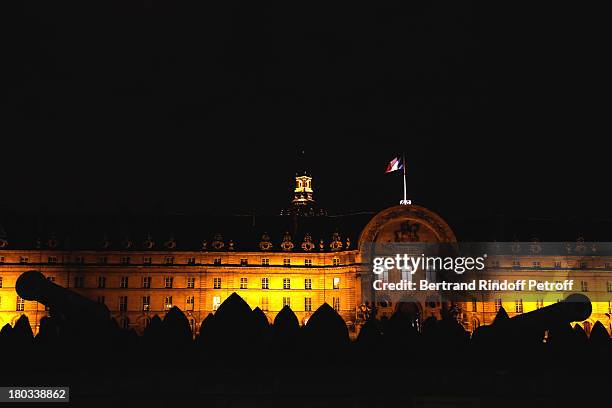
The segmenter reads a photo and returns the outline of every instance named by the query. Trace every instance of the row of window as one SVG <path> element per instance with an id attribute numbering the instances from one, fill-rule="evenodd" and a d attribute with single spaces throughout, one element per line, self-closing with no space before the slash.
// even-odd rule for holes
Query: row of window
<path id="1" fill-rule="evenodd" d="M 523 299 L 516 299 L 514 302 L 514 309 L 515 313 L 523 313 Z M 497 298 L 494 303 L 495 312 L 497 312 L 501 309 L 502 305 L 502 298 Z M 544 308 L 544 303 L 543 299 L 536 299 L 536 309 Z M 471 311 L 474 312 L 478 312 L 478 303 L 476 300 L 472 300 L 472 304 Z M 612 303 L 611 305 L 608 306 L 612 306 Z"/>
<path id="2" fill-rule="evenodd" d="M 151 311 L 151 299 L 149 295 L 141 296 L 141 310 L 145 312 Z M 128 296 L 119 296 L 119 300 L 118 304 L 120 312 L 128 312 Z M 185 304 L 185 310 L 191 311 L 194 310 L 195 301 L 195 297 L 192 295 L 186 297 Z M 173 296 L 165 296 L 163 306 L 163 310 L 170 310 L 173 306 Z M 304 311 L 308 312 L 312 311 L 312 297 L 304 297 Z M 25 311 L 25 301 L 18 296 L 16 302 L 16 311 Z M 269 297 L 262 297 L 260 307 L 265 312 L 269 311 Z M 332 305 L 335 311 L 340 311 L 340 297 L 332 297 Z M 213 310 L 217 310 L 221 303 L 221 296 L 213 296 Z M 283 297 L 282 300 L 283 307 L 286 306 L 291 307 L 291 297 Z M 102 304 L 106 303 L 106 296 L 98 296 L 97 301 Z M 1 305 L 1 296 L 0 298 L 0 307 Z"/>
<path id="3" fill-rule="evenodd" d="M 119 258 L 119 263 L 125 265 L 131 264 L 133 261 L 132 257 L 128 256 L 124 256 Z M 164 260 L 163 264 L 168 265 L 175 265 L 175 258 L 171 256 L 166 256 Z M 52 264 L 60 263 L 58 256 L 49 256 L 47 259 L 47 263 Z M 102 256 L 97 258 L 97 264 L 108 264 L 108 256 Z M 142 263 L 146 265 L 153 265 L 152 257 L 143 257 Z M 81 256 L 77 256 L 74 261 L 75 264 L 85 264 L 85 258 Z M 270 258 L 261 258 L 261 266 L 270 266 Z M 30 261 L 29 257 L 25 256 L 19 256 L 19 263 L 29 263 Z M 283 258 L 283 266 L 292 266 L 291 258 Z M 196 257 L 187 258 L 187 265 L 196 265 Z M 332 260 L 332 266 L 340 266 L 340 259 L 335 256 Z M 240 258 L 240 266 L 248 266 L 249 263 L 247 258 Z M 306 258 L 304 261 L 304 266 L 309 267 L 313 265 L 312 259 Z M 214 258 L 213 263 L 215 265 L 222 265 L 222 258 Z M 0 263 L 5 263 L 5 257 L 0 257 Z"/>
<path id="4" fill-rule="evenodd" d="M 213 279 L 213 289 L 222 289 L 222 280 L 219 276 Z M 261 289 L 270 289 L 269 278 L 267 277 L 261 277 Z M 282 283 L 282 289 L 291 289 L 291 278 L 283 278 Z M 248 289 L 248 277 L 240 277 L 240 289 Z M 312 278 L 304 278 L 304 290 L 312 290 Z M 334 277 L 332 281 L 332 285 L 333 289 L 340 289 L 340 281 L 341 281 L 339 277 Z"/>
<path id="5" fill-rule="evenodd" d="M 141 288 L 151 288 L 152 278 L 153 277 L 147 276 L 141 278 Z M 84 276 L 75 276 L 74 279 L 74 288 L 84 288 Z M 174 288 L 174 277 L 164 277 L 164 288 Z M 124 276 L 120 278 L 120 288 L 129 288 L 129 277 Z M 98 277 L 97 286 L 99 288 L 106 288 L 106 277 L 102 276 Z M 186 288 L 195 288 L 195 277 L 188 277 L 186 280 Z"/>
<path id="6" fill-rule="evenodd" d="M 84 276 L 74 276 L 74 288 L 84 288 Z M 141 288 L 151 288 L 152 277 L 148 276 L 141 279 Z M 164 288 L 170 289 L 174 287 L 174 277 L 164 277 Z M 216 276 L 213 280 L 213 289 L 222 289 L 222 279 Z M 261 277 L 261 289 L 270 289 L 269 277 Z M 120 278 L 120 288 L 129 288 L 129 277 L 124 276 Z M 97 288 L 106 288 L 106 277 L 98 276 Z M 240 277 L 240 289 L 248 289 L 248 277 Z M 304 290 L 312 290 L 312 278 L 304 278 Z M 580 290 L 583 292 L 589 292 L 589 281 L 580 281 Z M 186 284 L 186 288 L 195 288 L 195 277 L 187 277 Z M 333 289 L 340 289 L 340 277 L 334 277 L 332 281 Z M 291 289 L 291 278 L 283 278 L 283 289 Z M 612 294 L 612 281 L 606 281 L 606 291 Z M 0 275 L 0 288 L 3 288 L 3 279 Z M 53 282 L 55 277 L 51 276 L 47 278 Z M 499 283 L 499 280 L 493 280 L 492 283 Z M 517 291 L 521 290 L 521 286 L 517 286 Z M 557 284 L 563 281 L 556 281 Z M 542 281 L 538 281 L 540 284 Z"/>
<path id="7" fill-rule="evenodd" d="M 520 260 L 513 260 L 512 263 L 513 268 L 529 267 L 534 268 L 541 268 L 542 266 L 541 261 L 532 261 L 530 265 L 526 265 L 522 264 Z M 589 267 L 587 261 L 580 261 L 577 266 L 581 269 L 586 269 Z M 490 267 L 496 268 L 500 268 L 500 261 L 495 260 L 490 262 Z M 562 261 L 554 261 L 551 267 L 558 268 L 562 268 Z M 605 269 L 612 269 L 612 263 L 605 262 L 602 266 Z"/>
<path id="8" fill-rule="evenodd" d="M 141 296 L 142 302 L 142 311 L 152 311 L 151 306 L 150 295 Z M 119 311 L 126 312 L 128 304 L 128 296 L 119 296 Z M 185 310 L 194 310 L 195 301 L 195 297 L 192 295 L 186 297 L 185 304 Z M 523 299 L 516 299 L 514 302 L 514 309 L 515 313 L 523 313 Z M 173 304 L 173 296 L 166 296 L 164 299 L 163 309 L 168 310 L 172 308 Z M 16 311 L 25 311 L 25 300 L 17 296 L 16 301 Z M 269 297 L 262 297 L 260 306 L 263 312 L 269 311 Z M 308 312 L 312 311 L 312 298 L 304 297 L 304 311 Z M 340 297 L 332 297 L 332 303 L 334 310 L 340 311 Z M 221 296 L 213 296 L 213 310 L 217 310 L 221 303 Z M 502 299 L 498 298 L 494 300 L 494 307 L 496 313 L 502 308 Z M 471 312 L 479 312 L 477 299 L 473 299 L 471 303 Z M 283 306 L 287 306 L 291 307 L 291 297 L 283 297 L 282 302 Z M 536 309 L 544 308 L 544 303 L 543 299 L 536 299 Z M 98 296 L 97 301 L 104 304 L 106 300 L 105 296 Z M 612 313 L 612 301 L 608 301 L 608 313 Z M 2 306 L 2 297 L 0 297 L 0 309 Z"/>
<path id="9" fill-rule="evenodd" d="M 84 276 L 74 276 L 74 288 L 84 288 Z M 164 277 L 164 288 L 169 289 L 174 288 L 174 277 Z M 141 279 L 141 288 L 151 288 L 152 277 L 148 276 Z M 213 280 L 213 289 L 222 289 L 222 279 L 216 276 Z M 129 288 L 129 277 L 124 276 L 120 278 L 120 288 Z M 106 277 L 100 275 L 97 282 L 97 288 L 106 288 Z M 269 281 L 269 277 L 261 277 L 261 289 L 270 289 Z M 580 281 L 580 288 L 581 292 L 589 292 L 589 281 Z M 240 277 L 240 289 L 248 289 L 248 277 Z M 304 290 L 312 290 L 312 278 L 304 278 Z M 186 284 L 186 288 L 195 288 L 195 277 L 187 277 Z M 340 277 L 334 277 L 332 281 L 333 289 L 340 289 Z M 291 278 L 283 278 L 283 289 L 291 289 Z M 612 294 L 612 281 L 606 281 L 606 291 Z M 3 279 L 0 275 L 0 288 L 3 288 Z M 51 276 L 47 278 L 52 281 L 55 281 L 55 277 Z M 517 291 L 521 291 L 521 286 L 517 286 Z M 499 280 L 493 280 L 492 283 L 499 283 Z M 557 284 L 563 281 L 556 281 Z M 542 281 L 538 281 L 540 284 Z"/>
<path id="10" fill-rule="evenodd" d="M 151 310 L 151 300 L 149 295 L 145 295 L 147 296 L 142 296 L 141 310 L 146 312 Z M 128 296 L 119 296 L 119 311 L 124 312 L 128 310 Z M 185 310 L 191 311 L 194 310 L 195 298 L 192 294 L 192 296 L 187 296 L 185 302 Z M 163 306 L 163 310 L 170 310 L 173 306 L 173 296 L 165 296 Z M 104 304 L 106 300 L 104 296 L 98 296 L 98 302 Z"/>
<path id="11" fill-rule="evenodd" d="M 312 297 L 304 297 L 304 312 L 312 312 Z M 260 304 L 261 310 L 265 312 L 269 311 L 269 297 L 262 297 Z M 339 311 L 340 309 L 340 297 L 332 297 L 332 306 L 334 310 Z M 221 296 L 213 296 L 213 310 L 217 310 L 221 303 Z M 286 306 L 291 308 L 291 297 L 282 297 L 282 304 L 284 308 Z"/>
<path id="12" fill-rule="evenodd" d="M 84 288 L 84 276 L 74 276 L 74 288 Z M 141 278 L 141 288 L 151 288 L 152 277 L 146 276 Z M 174 277 L 164 277 L 164 288 L 169 289 L 174 288 Z M 129 276 L 121 276 L 119 288 L 129 288 Z M 107 279 L 103 276 L 99 276 L 97 282 L 97 288 L 106 288 Z M 222 279 L 216 276 L 213 280 L 213 289 L 222 289 Z M 248 277 L 240 277 L 240 289 L 249 289 Z M 261 289 L 270 289 L 269 277 L 261 277 Z M 312 278 L 304 278 L 304 290 L 312 290 Z M 195 277 L 188 277 L 186 281 L 187 288 L 195 288 Z M 340 289 L 340 277 L 334 277 L 332 281 L 333 289 Z M 291 278 L 283 278 L 283 289 L 291 289 Z M 51 276 L 47 278 L 53 282 L 55 277 Z M 0 276 L 0 287 L 2 287 L 2 280 Z"/>

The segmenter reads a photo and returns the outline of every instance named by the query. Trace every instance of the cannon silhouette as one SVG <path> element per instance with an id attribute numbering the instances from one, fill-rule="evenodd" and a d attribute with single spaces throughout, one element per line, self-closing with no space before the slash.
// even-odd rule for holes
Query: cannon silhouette
<path id="1" fill-rule="evenodd" d="M 33 301 L 37 301 L 48 307 L 52 316 L 63 317 L 70 321 L 87 325 L 96 324 L 110 321 L 110 314 L 108 308 L 103 304 L 95 302 L 68 289 L 62 287 L 46 279 L 41 272 L 34 270 L 30 270 L 25 272 L 19 276 L 15 285 L 17 293 L 22 299 Z"/>
<path id="2" fill-rule="evenodd" d="M 556 326 L 565 325 L 572 322 L 585 320 L 592 314 L 592 306 L 589 298 L 584 295 L 575 293 L 570 295 L 565 299 L 557 303 L 526 313 L 516 316 L 506 321 L 510 324 L 518 328 L 528 327 L 535 330 L 546 330 Z"/>

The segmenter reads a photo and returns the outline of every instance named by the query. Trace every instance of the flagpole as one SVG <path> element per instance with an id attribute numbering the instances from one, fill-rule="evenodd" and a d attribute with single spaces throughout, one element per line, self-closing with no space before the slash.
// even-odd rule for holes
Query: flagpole
<path id="1" fill-rule="evenodd" d="M 406 170 L 405 153 L 402 153 L 402 160 L 403 180 L 403 200 L 399 203 L 402 205 L 410 205 L 411 203 L 407 198 L 406 177 Z"/>
<path id="2" fill-rule="evenodd" d="M 403 175 L 403 180 L 404 194 L 403 198 L 405 203 L 407 202 L 406 182 L 406 168 L 405 157 L 405 153 L 402 153 Z"/>

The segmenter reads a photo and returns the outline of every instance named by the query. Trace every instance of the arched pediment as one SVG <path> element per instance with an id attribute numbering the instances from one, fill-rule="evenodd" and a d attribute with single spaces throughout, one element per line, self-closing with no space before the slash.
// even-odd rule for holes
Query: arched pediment
<path id="1" fill-rule="evenodd" d="M 370 220 L 360 235 L 359 244 L 360 249 L 365 244 L 378 243 L 405 242 L 446 243 L 456 243 L 456 238 L 453 232 L 446 222 L 439 216 L 433 212 L 423 207 L 415 205 L 400 205 L 383 210 Z"/>

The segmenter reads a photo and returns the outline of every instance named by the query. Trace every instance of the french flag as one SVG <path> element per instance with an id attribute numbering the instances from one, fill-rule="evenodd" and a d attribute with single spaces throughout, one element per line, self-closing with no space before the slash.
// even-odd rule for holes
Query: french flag
<path id="1" fill-rule="evenodd" d="M 396 157 L 389 163 L 386 169 L 385 174 L 388 173 L 402 169 L 403 169 L 403 164 L 400 159 L 401 158 Z"/>

